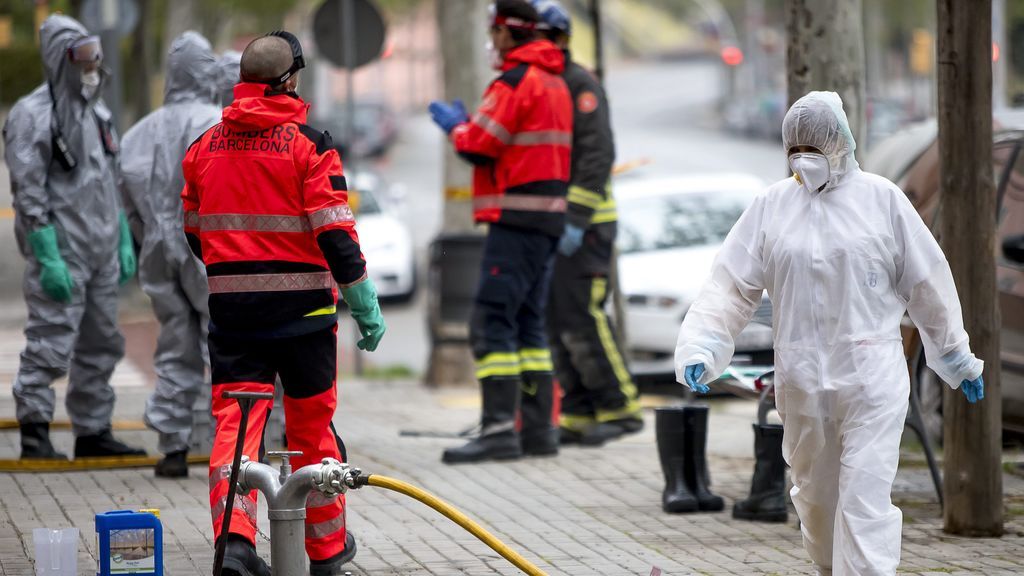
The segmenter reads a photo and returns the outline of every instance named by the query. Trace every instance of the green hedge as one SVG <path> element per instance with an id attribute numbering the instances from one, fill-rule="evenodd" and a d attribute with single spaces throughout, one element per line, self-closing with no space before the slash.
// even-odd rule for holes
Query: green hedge
<path id="1" fill-rule="evenodd" d="M 13 104 L 16 100 L 32 91 L 38 85 L 44 81 L 44 75 L 38 47 L 32 44 L 15 44 L 8 48 L 0 50 L 0 104 L 7 105 Z"/>

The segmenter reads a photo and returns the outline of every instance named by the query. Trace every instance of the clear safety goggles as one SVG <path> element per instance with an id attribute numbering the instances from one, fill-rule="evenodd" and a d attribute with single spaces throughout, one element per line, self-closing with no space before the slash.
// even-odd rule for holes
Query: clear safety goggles
<path id="1" fill-rule="evenodd" d="M 102 61 L 103 55 L 101 42 L 99 36 L 89 36 L 76 41 L 68 50 L 69 59 L 73 62 L 80 65 L 85 65 L 98 63 Z"/>

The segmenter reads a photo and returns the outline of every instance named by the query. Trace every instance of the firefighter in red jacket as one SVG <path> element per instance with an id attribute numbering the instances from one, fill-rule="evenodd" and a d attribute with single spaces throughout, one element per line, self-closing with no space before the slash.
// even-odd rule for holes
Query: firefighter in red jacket
<path id="1" fill-rule="evenodd" d="M 211 327 L 209 336 L 216 434 L 210 461 L 210 496 L 215 538 L 220 538 L 229 474 L 240 416 L 236 402 L 220 398 L 223 391 L 273 392 L 276 376 L 283 382 L 288 449 L 304 453 L 292 460 L 295 469 L 329 457 L 345 461 L 345 450 L 331 423 L 336 407 L 337 285 L 363 335 L 357 346 L 372 352 L 385 331 L 373 284 L 367 277 L 339 157 L 328 135 L 305 125 L 308 106 L 296 95 L 297 72 L 305 65 L 297 38 L 286 32 L 276 32 L 251 42 L 241 57 L 241 82 L 234 87 L 234 102 L 224 110 L 222 120 L 191 145 L 184 161 L 184 228 L 191 247 L 207 266 Z M 346 528 L 344 499 L 311 496 L 307 504 L 306 545 L 313 576 L 338 574 L 355 553 L 355 541 Z M 247 576 L 270 575 L 268 567 L 255 553 L 256 491 L 235 499 L 223 573 Z M 272 402 L 260 401 L 252 408 L 243 453 L 255 461 L 261 456 L 263 428 Z"/>
<path id="2" fill-rule="evenodd" d="M 491 39 L 500 76 L 490 85 L 476 114 L 470 120 L 461 104 L 431 103 L 432 118 L 447 132 L 459 155 L 474 164 L 473 197 L 475 221 L 489 224 L 470 329 L 483 403 L 480 436 L 463 446 L 444 451 L 443 462 L 456 463 L 558 453 L 558 430 L 553 424 L 553 367 L 545 329 L 545 307 L 555 248 L 564 230 L 570 162 L 573 106 L 561 74 L 565 58 L 552 42 L 538 38 L 538 12 L 525 0 L 499 0 L 492 6 Z M 521 417 L 521 430 L 516 427 L 517 411 Z"/>

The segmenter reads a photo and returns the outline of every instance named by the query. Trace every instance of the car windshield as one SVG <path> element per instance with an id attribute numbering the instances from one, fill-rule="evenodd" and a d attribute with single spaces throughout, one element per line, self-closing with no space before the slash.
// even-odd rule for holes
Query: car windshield
<path id="1" fill-rule="evenodd" d="M 355 204 L 357 214 L 362 215 L 381 214 L 381 209 L 379 203 L 375 196 L 373 188 L 368 187 L 355 190 L 358 195 L 358 200 Z"/>
<path id="2" fill-rule="evenodd" d="M 619 203 L 619 247 L 624 254 L 675 248 L 686 248 L 720 244 L 754 197 L 753 193 L 742 191 L 717 191 L 713 192 L 672 194 L 632 199 Z"/>

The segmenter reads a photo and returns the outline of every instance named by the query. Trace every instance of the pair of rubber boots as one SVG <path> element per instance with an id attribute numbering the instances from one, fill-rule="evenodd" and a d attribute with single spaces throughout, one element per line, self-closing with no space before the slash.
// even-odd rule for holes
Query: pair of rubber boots
<path id="1" fill-rule="evenodd" d="M 662 496 L 662 509 L 669 513 L 686 513 L 702 511 L 720 511 L 724 509 L 724 500 L 710 491 L 710 480 L 706 458 L 706 449 L 709 407 L 693 406 L 661 408 L 656 410 L 656 437 L 660 461 L 666 484 Z"/>
<path id="2" fill-rule="evenodd" d="M 221 576 L 271 576 L 271 569 L 263 559 L 257 554 L 254 544 L 245 537 L 233 533 L 228 535 L 228 539 L 225 549 L 224 561 Z M 335 576 L 344 574 L 343 566 L 351 561 L 355 556 L 357 549 L 354 537 L 350 532 L 346 532 L 346 540 L 344 550 L 334 558 L 322 562 L 310 561 L 310 576 Z"/>
<path id="3" fill-rule="evenodd" d="M 552 456 L 558 454 L 559 442 L 559 430 L 553 423 L 553 380 L 550 374 L 526 374 L 521 378 L 486 378 L 481 382 L 482 402 L 481 432 L 479 436 L 462 446 L 447 449 L 443 452 L 442 461 L 447 464 L 472 463 L 494 460 L 512 460 L 525 456 Z M 517 424 L 517 411 L 520 418 L 521 428 Z"/>
<path id="4" fill-rule="evenodd" d="M 732 515 L 737 519 L 764 522 L 783 523 L 788 520 L 785 471 L 786 467 L 782 452 L 783 429 L 782 425 L 762 425 L 754 424 L 755 444 L 755 468 L 749 497 L 734 504 Z"/>
<path id="5" fill-rule="evenodd" d="M 113 437 L 111 430 L 107 429 L 97 434 L 79 436 L 75 438 L 74 458 L 99 457 L 146 456 L 146 451 L 125 444 Z M 20 427 L 21 445 L 21 459 L 32 459 L 67 460 L 67 455 L 55 449 L 50 440 L 48 423 L 21 423 Z"/>

